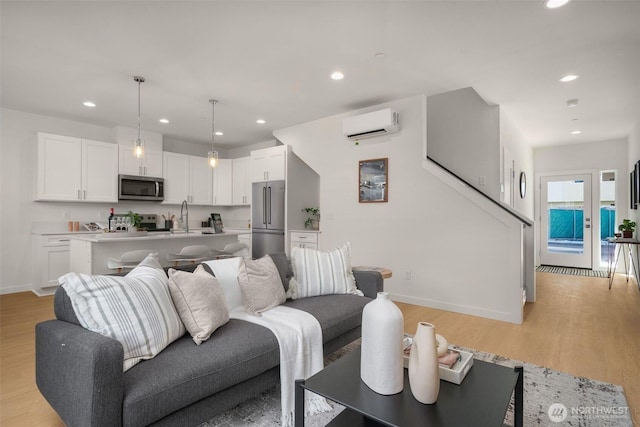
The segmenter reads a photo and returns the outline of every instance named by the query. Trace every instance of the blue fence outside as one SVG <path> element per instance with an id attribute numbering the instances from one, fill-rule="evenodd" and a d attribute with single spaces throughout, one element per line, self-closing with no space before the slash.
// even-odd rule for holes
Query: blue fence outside
<path id="1" fill-rule="evenodd" d="M 570 240 L 583 240 L 583 223 L 584 215 L 582 210 L 578 209 L 550 209 L 549 216 L 549 239 Z M 601 240 L 609 237 L 613 237 L 616 231 L 615 212 L 615 208 L 611 207 L 602 207 L 600 210 L 600 234 Z"/>

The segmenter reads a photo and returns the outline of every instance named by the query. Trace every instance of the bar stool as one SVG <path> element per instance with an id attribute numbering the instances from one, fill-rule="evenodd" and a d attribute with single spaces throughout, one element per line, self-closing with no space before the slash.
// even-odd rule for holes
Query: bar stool
<path id="1" fill-rule="evenodd" d="M 174 267 L 177 267 L 180 262 L 189 262 L 192 264 L 209 258 L 211 251 L 209 247 L 205 245 L 190 245 L 182 248 L 180 252 L 176 253 L 170 253 L 167 255 L 167 259 L 172 262 Z"/>
<path id="2" fill-rule="evenodd" d="M 233 256 L 249 257 L 249 249 L 247 243 L 236 242 L 234 243 L 229 243 L 224 247 L 223 251 Z"/>
<path id="3" fill-rule="evenodd" d="M 145 249 L 129 251 L 122 254 L 119 259 L 112 258 L 108 258 L 107 263 L 107 267 L 110 269 L 117 269 L 117 272 L 120 273 L 124 270 L 129 270 L 134 268 L 151 253 L 153 253 L 153 250 Z"/>

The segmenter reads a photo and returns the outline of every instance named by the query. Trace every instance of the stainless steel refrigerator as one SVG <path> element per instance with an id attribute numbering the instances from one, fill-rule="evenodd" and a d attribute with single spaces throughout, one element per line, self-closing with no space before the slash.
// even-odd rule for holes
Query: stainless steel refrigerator
<path id="1" fill-rule="evenodd" d="M 280 181 L 272 181 L 253 183 L 252 188 L 252 257 L 257 258 L 269 253 L 284 252 L 285 212 L 285 180 Z"/>

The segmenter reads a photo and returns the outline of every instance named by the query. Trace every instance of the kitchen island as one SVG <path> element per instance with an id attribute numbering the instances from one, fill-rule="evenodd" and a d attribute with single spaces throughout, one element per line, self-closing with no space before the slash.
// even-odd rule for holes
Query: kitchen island
<path id="1" fill-rule="evenodd" d="M 102 274 L 115 273 L 116 271 L 108 268 L 107 263 L 109 258 L 119 259 L 123 253 L 136 250 L 148 250 L 159 254 L 160 263 L 165 267 L 173 264 L 168 258 L 171 253 L 179 253 L 183 247 L 193 245 L 205 245 L 212 249 L 222 250 L 229 243 L 238 242 L 238 235 L 247 233 L 232 231 L 216 234 L 204 234 L 200 231 L 192 231 L 188 233 L 184 232 L 169 233 L 165 232 L 157 232 L 140 235 L 133 233 L 134 237 L 124 236 L 124 234 L 116 236 L 94 235 L 75 235 L 70 237 L 70 271 L 88 274 Z"/>

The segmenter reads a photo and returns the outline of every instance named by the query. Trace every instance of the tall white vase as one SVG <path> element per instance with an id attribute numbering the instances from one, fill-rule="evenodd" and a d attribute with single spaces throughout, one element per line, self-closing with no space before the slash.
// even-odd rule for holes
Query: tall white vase
<path id="1" fill-rule="evenodd" d="M 376 299 L 367 304 L 363 309 L 362 320 L 361 361 L 361 378 L 366 385 L 378 394 L 390 395 L 403 391 L 404 381 L 403 354 L 402 346 L 404 323 L 402 313 L 398 307 L 388 299 L 387 292 L 379 292 Z"/>
<path id="2" fill-rule="evenodd" d="M 431 404 L 435 403 L 438 397 L 440 384 L 436 338 L 435 329 L 434 325 L 424 322 L 419 322 L 416 333 L 413 339 L 410 353 L 408 373 L 410 386 L 413 396 L 420 402 L 424 404 Z"/>

